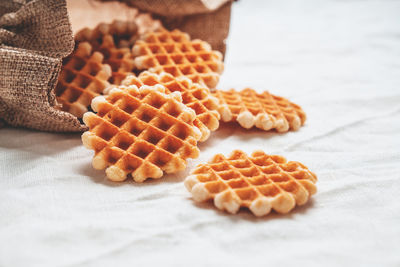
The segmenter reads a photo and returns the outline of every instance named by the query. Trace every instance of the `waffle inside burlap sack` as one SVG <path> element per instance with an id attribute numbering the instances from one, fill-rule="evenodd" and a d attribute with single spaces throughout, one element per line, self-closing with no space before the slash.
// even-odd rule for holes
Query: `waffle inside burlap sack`
<path id="1" fill-rule="evenodd" d="M 71 53 L 74 46 L 73 35 L 68 15 L 66 0 L 0 0 L 0 128 L 3 123 L 13 126 L 30 128 L 44 131 L 67 132 L 76 132 L 85 130 L 85 126 L 73 115 L 55 108 L 56 102 L 54 91 L 62 63 L 62 59 Z M 225 40 L 228 34 L 231 4 L 231 0 L 119 0 L 130 6 L 144 12 L 149 12 L 161 20 L 166 28 L 171 29 L 177 28 L 187 32 L 194 38 L 202 39 L 209 42 L 213 48 L 225 53 Z"/>

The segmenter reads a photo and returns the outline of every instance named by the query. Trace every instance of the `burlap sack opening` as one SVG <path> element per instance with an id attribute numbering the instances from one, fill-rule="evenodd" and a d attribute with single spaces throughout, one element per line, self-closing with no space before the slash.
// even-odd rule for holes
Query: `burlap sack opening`
<path id="1" fill-rule="evenodd" d="M 55 87 L 63 58 L 72 52 L 74 44 L 71 26 L 68 16 L 66 0 L 1 0 L 0 5 L 0 128 L 3 122 L 12 126 L 25 127 L 44 131 L 67 132 L 78 132 L 86 129 L 77 118 L 68 113 L 55 109 L 56 102 L 53 90 Z M 231 0 L 151 0 L 120 0 L 128 5 L 143 11 L 155 14 L 164 24 L 169 29 L 178 28 L 191 34 L 192 38 L 199 38 L 210 42 L 214 49 L 225 52 L 225 40 L 228 34 L 231 4 Z M 69 12 L 75 12 L 82 7 L 77 4 L 83 2 L 70 0 L 68 4 Z M 95 2 L 91 6 L 94 10 L 93 14 L 98 22 L 102 21 L 95 7 L 102 4 Z M 80 23 L 79 15 L 77 20 L 72 22 L 76 31 L 88 25 Z M 85 13 L 85 18 L 87 22 L 90 12 Z"/>

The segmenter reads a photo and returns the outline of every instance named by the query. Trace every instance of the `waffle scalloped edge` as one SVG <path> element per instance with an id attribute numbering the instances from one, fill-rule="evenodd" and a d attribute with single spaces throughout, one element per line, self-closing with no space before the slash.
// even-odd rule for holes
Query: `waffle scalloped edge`
<path id="1" fill-rule="evenodd" d="M 83 121 L 90 129 L 81 136 L 84 146 L 95 151 L 92 164 L 95 169 L 106 169 L 107 177 L 113 181 L 124 181 L 129 173 L 136 182 L 142 182 L 148 178 L 159 178 L 163 176 L 163 172 L 174 173 L 186 168 L 186 158 L 198 158 L 199 152 L 197 141 L 201 136 L 200 130 L 192 123 L 196 116 L 194 111 L 183 104 L 181 94 L 177 92 L 165 95 L 165 88 L 161 85 L 149 86 L 145 85 L 139 88 L 134 85 L 129 86 L 121 86 L 112 89 L 107 97 L 99 96 L 93 99 L 92 108 L 97 114 L 90 112 L 84 114 Z"/>
<path id="2" fill-rule="evenodd" d="M 78 42 L 86 41 L 92 44 L 95 51 L 98 51 L 104 55 L 105 62 L 111 66 L 112 70 L 112 75 L 109 81 L 113 84 L 119 85 L 124 78 L 135 70 L 134 58 L 131 49 L 134 44 L 141 34 L 155 30 L 162 29 L 163 27 L 160 21 L 152 19 L 150 15 L 146 13 L 140 13 L 128 21 L 115 20 L 110 23 L 100 23 L 94 28 L 85 28 L 79 31 L 75 36 L 75 40 Z"/>
<path id="3" fill-rule="evenodd" d="M 73 53 L 64 60 L 55 90 L 56 98 L 61 105 L 61 109 L 70 113 L 81 119 L 83 114 L 83 113 L 87 111 L 92 99 L 102 93 L 102 91 L 111 85 L 107 81 L 111 75 L 111 67 L 107 64 L 104 63 L 104 58 L 102 54 L 96 51 L 93 51 L 91 44 L 87 42 L 81 42 Z"/>
<path id="4" fill-rule="evenodd" d="M 135 75 L 129 75 L 126 79 L 122 81 L 122 85 L 135 85 L 139 87 L 143 85 L 147 85 L 151 86 L 157 84 L 161 84 L 166 88 L 166 92 L 169 93 L 177 91 L 182 94 L 183 102 L 184 104 L 195 111 L 197 117 L 193 123 L 200 129 L 202 136 L 199 141 L 203 142 L 209 138 L 211 131 L 214 131 L 218 129 L 219 125 L 220 114 L 217 110 L 219 106 L 219 100 L 211 94 L 210 90 L 205 86 L 193 82 L 185 76 L 175 77 L 168 73 L 163 72 L 158 74 L 147 71 L 143 71 L 137 78 Z M 108 92 L 105 89 L 105 94 Z"/>
<path id="5" fill-rule="evenodd" d="M 172 31 L 168 31 L 164 29 L 144 34 L 135 44 L 132 49 L 132 52 L 135 57 L 135 64 L 138 69 L 143 70 L 147 70 L 158 73 L 165 72 L 169 73 L 176 77 L 181 76 L 186 76 L 194 82 L 202 84 L 213 90 L 218 83 L 220 74 L 223 72 L 224 66 L 222 59 L 223 57 L 220 52 L 212 49 L 210 44 L 199 39 L 191 40 L 189 34 L 180 31 L 176 29 Z"/>
<path id="6" fill-rule="evenodd" d="M 279 132 L 286 132 L 290 130 L 297 130 L 305 123 L 306 115 L 300 106 L 282 97 L 273 95 L 266 91 L 259 93 L 255 92 L 253 89 L 247 88 L 241 91 L 237 91 L 233 89 L 226 91 L 218 90 L 212 94 L 219 99 L 220 103 L 218 110 L 221 115 L 221 119 L 226 122 L 232 121 L 236 120 L 243 128 L 249 129 L 255 126 L 260 129 L 267 131 L 275 128 Z"/>
<path id="7" fill-rule="evenodd" d="M 131 50 L 132 45 L 134 44 L 139 37 L 137 24 L 133 21 L 125 21 L 115 20 L 110 23 L 100 23 L 94 28 L 85 28 L 79 31 L 75 36 L 75 40 L 79 43 L 83 41 L 89 42 L 93 47 L 94 50 L 103 54 L 105 62 L 111 66 L 112 70 L 112 74 L 109 79 L 110 83 L 118 85 L 122 82 L 121 81 L 135 69 L 133 57 Z"/>
<path id="8" fill-rule="evenodd" d="M 94 28 L 90 28 L 86 27 L 77 32 L 74 37 L 77 42 L 89 41 L 97 50 L 97 47 L 101 45 L 100 41 L 101 42 L 105 35 L 109 35 L 113 38 L 115 47 L 120 48 L 131 48 L 141 34 L 151 31 L 162 29 L 164 29 L 160 21 L 152 18 L 150 14 L 146 13 L 139 13 L 131 19 L 127 21 L 118 20 L 114 20 L 110 23 L 100 23 Z"/>
<path id="9" fill-rule="evenodd" d="M 138 37 L 138 28 L 137 24 L 133 21 L 127 21 L 115 20 L 110 23 L 100 23 L 94 28 L 90 28 L 86 27 L 77 32 L 74 37 L 75 41 L 79 43 L 85 41 L 91 43 L 96 50 L 100 47 L 104 37 L 109 35 L 113 38 L 113 42 L 117 48 L 130 48 L 134 43 Z"/>
<path id="10" fill-rule="evenodd" d="M 317 176 L 301 163 L 292 161 L 287 162 L 284 157 L 275 155 L 267 155 L 262 151 L 258 150 L 252 153 L 250 157 L 240 150 L 234 150 L 228 159 L 221 154 L 217 154 L 206 164 L 199 164 L 185 180 L 184 184 L 193 197 L 196 202 L 202 202 L 207 200 L 214 199 L 214 204 L 218 209 L 226 211 L 233 214 L 238 212 L 240 207 L 247 207 L 255 216 L 263 216 L 269 213 L 273 209 L 280 213 L 287 213 L 293 209 L 296 205 L 302 205 L 306 203 L 312 195 L 316 193 L 316 188 L 315 184 L 317 180 Z"/>

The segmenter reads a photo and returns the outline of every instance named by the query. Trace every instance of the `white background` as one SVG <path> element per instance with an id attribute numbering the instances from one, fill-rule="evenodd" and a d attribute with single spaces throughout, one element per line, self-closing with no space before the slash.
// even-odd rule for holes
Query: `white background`
<path id="1" fill-rule="evenodd" d="M 400 266 L 400 1 L 341 1 L 337 0 L 285 1 L 242 1 L 234 4 L 225 69 L 220 85 L 221 89 L 250 87 L 286 97 L 303 107 L 308 117 L 306 125 L 297 132 L 282 134 L 241 129 L 235 124 L 223 125 L 207 142 L 200 145 L 201 153 L 198 159 L 190 161 L 187 171 L 158 180 L 137 184 L 132 182 L 114 183 L 107 181 L 103 171 L 96 171 L 91 166 L 92 152 L 81 146 L 80 134 L 54 134 L 7 128 L 0 130 L 0 266 L 142 266 L 146 264 L 165 266 L 237 266 Z M 297 208 L 288 215 L 272 214 L 257 220 L 250 212 L 242 211 L 236 215 L 229 215 L 216 210 L 212 204 L 195 204 L 181 182 L 196 164 L 206 161 L 217 153 L 229 154 L 233 149 L 241 149 L 249 153 L 258 148 L 303 163 L 318 175 L 318 192 L 307 205 Z"/>

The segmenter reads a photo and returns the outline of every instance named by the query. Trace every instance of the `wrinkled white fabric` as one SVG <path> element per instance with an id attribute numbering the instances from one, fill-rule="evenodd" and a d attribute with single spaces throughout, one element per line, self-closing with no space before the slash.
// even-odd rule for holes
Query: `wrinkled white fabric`
<path id="1" fill-rule="evenodd" d="M 242 129 L 234 124 L 224 124 L 207 142 L 200 145 L 200 158 L 190 161 L 187 171 L 158 180 L 139 184 L 131 182 L 113 183 L 106 180 L 103 171 L 96 171 L 91 166 L 92 151 L 85 150 L 78 134 L 54 134 L 7 128 L 0 130 L 0 266 L 141 266 L 145 265 L 174 266 L 369 266 L 400 266 L 400 1 L 348 1 L 328 0 L 294 1 L 240 1 L 234 5 L 225 69 L 220 85 L 222 89 L 252 87 L 286 97 L 303 107 L 308 117 L 306 125 L 298 131 L 285 134 Z M 216 210 L 212 204 L 195 204 L 181 182 L 194 166 L 209 159 L 216 153 L 228 154 L 234 149 L 241 149 L 249 153 L 258 148 L 303 163 L 318 175 L 318 192 L 307 205 L 297 208 L 288 215 L 271 214 L 263 218 L 256 218 L 245 210 L 233 216 Z"/>

